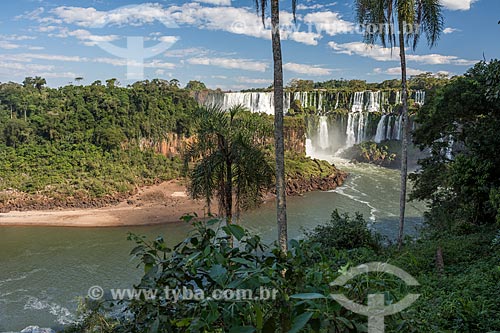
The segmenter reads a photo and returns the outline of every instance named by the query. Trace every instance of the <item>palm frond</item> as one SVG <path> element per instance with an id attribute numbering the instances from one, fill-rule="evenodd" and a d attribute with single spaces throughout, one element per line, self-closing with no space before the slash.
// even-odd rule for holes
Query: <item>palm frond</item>
<path id="1" fill-rule="evenodd" d="M 442 6 L 439 0 L 421 0 L 423 9 L 423 16 L 421 24 L 423 30 L 426 35 L 428 44 L 431 47 L 433 47 L 439 38 L 444 26 L 444 20 L 442 14 Z"/>

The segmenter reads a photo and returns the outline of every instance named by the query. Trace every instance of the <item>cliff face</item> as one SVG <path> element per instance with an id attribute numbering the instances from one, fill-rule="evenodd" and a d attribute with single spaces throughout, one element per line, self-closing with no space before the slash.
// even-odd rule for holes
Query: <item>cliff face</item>
<path id="1" fill-rule="evenodd" d="M 154 140 L 142 139 L 140 145 L 145 148 L 149 148 L 153 147 L 157 153 L 159 153 L 169 158 L 176 157 L 181 157 L 188 144 L 192 143 L 196 139 L 195 136 L 188 137 L 180 136 L 175 133 L 169 133 L 166 139 L 156 143 Z M 290 151 L 297 152 L 301 154 L 305 154 L 305 147 L 306 131 L 305 126 L 285 126 L 284 132 L 285 142 L 285 150 Z M 270 137 L 263 143 L 268 144 L 273 144 L 274 138 Z"/>
<path id="2" fill-rule="evenodd" d="M 168 158 L 177 157 L 181 157 L 183 152 L 186 148 L 188 144 L 192 143 L 196 138 L 192 136 L 188 137 L 181 136 L 175 133 L 168 133 L 167 138 L 160 141 L 156 141 L 148 139 L 142 139 L 140 143 L 141 148 L 154 148 L 156 152 L 163 155 Z"/>

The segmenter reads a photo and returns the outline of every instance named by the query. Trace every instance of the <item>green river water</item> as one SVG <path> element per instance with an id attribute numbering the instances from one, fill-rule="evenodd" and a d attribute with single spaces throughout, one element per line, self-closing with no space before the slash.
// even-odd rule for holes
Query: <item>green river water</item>
<path id="1" fill-rule="evenodd" d="M 136 268 L 137 262 L 130 259 L 129 253 L 134 244 L 126 240 L 128 231 L 152 237 L 162 235 L 171 245 L 183 239 L 190 227 L 182 223 L 155 226 L 94 229 L 43 227 L 0 227 L 0 332 L 18 331 L 29 325 L 56 328 L 75 320 L 78 297 L 86 295 L 89 287 L 96 285 L 106 288 L 128 288 L 140 278 L 141 270 Z M 336 159 L 335 164 L 351 174 L 344 185 L 334 191 L 308 193 L 300 197 L 288 197 L 289 237 L 299 238 L 303 233 L 303 229 L 309 229 L 328 220 L 332 210 L 336 208 L 343 212 L 361 212 L 375 229 L 393 240 L 397 233 L 399 202 L 399 171 L 365 164 L 352 164 Z M 241 224 L 250 230 L 261 235 L 264 240 L 271 243 L 276 238 L 275 215 L 275 202 L 270 202 L 255 210 L 244 213 Z M 424 207 L 421 203 L 408 203 L 406 233 L 414 234 L 421 223 Z"/>

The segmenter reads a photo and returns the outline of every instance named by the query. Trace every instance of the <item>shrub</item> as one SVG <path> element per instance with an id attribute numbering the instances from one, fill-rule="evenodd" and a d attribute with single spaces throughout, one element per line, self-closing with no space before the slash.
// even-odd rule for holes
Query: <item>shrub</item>
<path id="1" fill-rule="evenodd" d="M 367 227 L 367 223 L 361 214 L 357 213 L 352 218 L 348 213 L 340 214 L 336 208 L 331 215 L 331 220 L 326 224 L 315 227 L 312 232 L 306 233 L 310 239 L 321 244 L 327 248 L 344 249 L 349 249 L 365 247 L 376 249 L 380 249 L 380 235 L 374 232 Z"/>

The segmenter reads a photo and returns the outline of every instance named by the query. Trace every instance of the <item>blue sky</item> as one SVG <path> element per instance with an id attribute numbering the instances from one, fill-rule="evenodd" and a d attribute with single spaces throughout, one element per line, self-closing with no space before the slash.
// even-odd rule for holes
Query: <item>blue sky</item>
<path id="1" fill-rule="evenodd" d="M 39 75 L 46 78 L 50 86 L 59 86 L 74 81 L 74 77 L 84 77 L 84 84 L 115 77 L 125 86 L 143 75 L 144 79 L 178 79 L 183 86 L 188 80 L 201 80 L 210 87 L 235 90 L 267 86 L 272 82 L 272 59 L 269 24 L 265 29 L 256 13 L 253 0 L 201 0 L 196 2 L 166 1 L 90 0 L 86 1 L 66 0 L 56 1 L 25 0 L 21 1 L 2 1 L 0 5 L 0 81 L 22 81 L 25 76 Z M 362 36 L 353 24 L 355 15 L 351 1 L 341 0 L 330 2 L 315 0 L 298 0 L 297 24 L 293 25 L 290 1 L 280 1 L 282 22 L 286 27 L 282 34 L 285 83 L 293 78 L 310 79 L 320 81 L 336 78 L 359 79 L 375 82 L 399 77 L 398 52 L 375 46 L 368 49 L 362 42 Z M 442 0 L 446 28 L 437 45 L 430 50 L 423 38 L 416 51 L 408 51 L 409 75 L 430 71 L 436 73 L 461 74 L 475 62 L 483 58 L 489 59 L 500 57 L 500 0 Z M 132 41 L 143 43 L 143 47 L 132 46 Z M 143 69 L 137 66 L 144 62 Z"/>

